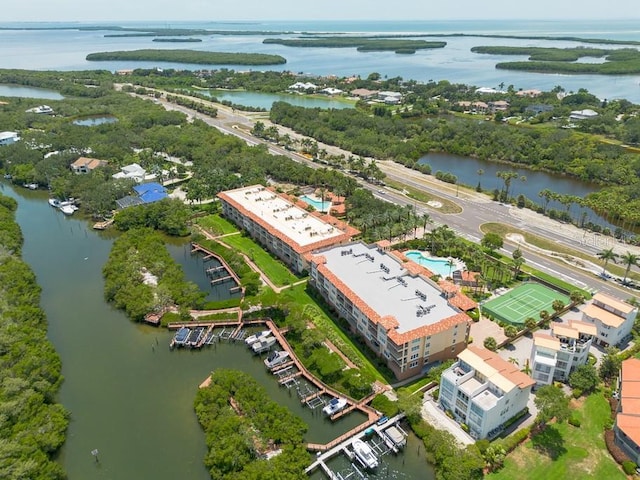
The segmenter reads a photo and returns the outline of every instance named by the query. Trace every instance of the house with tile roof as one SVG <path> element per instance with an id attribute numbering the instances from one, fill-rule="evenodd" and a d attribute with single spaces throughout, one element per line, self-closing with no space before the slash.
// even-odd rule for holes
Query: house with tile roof
<path id="1" fill-rule="evenodd" d="M 530 364 L 532 377 L 536 382 L 537 386 L 549 385 L 555 380 L 564 382 L 568 380 L 570 374 L 579 366 L 586 364 L 588 360 L 588 353 L 597 333 L 596 327 L 592 324 L 575 320 L 570 320 L 566 323 L 552 325 L 551 334 L 541 333 L 534 333 Z"/>
<path id="2" fill-rule="evenodd" d="M 101 160 L 93 158 L 84 157 L 80 157 L 70 165 L 71 170 L 76 174 L 87 174 L 91 172 L 97 168 L 105 166 L 108 162 L 105 160 Z"/>
<path id="3" fill-rule="evenodd" d="M 379 356 L 384 359 L 397 378 L 401 380 L 420 374 L 426 365 L 453 358 L 467 346 L 470 318 L 459 308 L 453 304 L 438 285 L 431 280 L 425 268 L 413 262 L 403 260 L 400 256 L 386 250 L 384 244 L 367 245 L 360 241 L 345 245 L 335 246 L 313 251 L 307 255 L 310 268 L 309 283 L 348 324 L 352 333 L 361 337 L 368 346 Z"/>
<path id="4" fill-rule="evenodd" d="M 615 437 L 616 444 L 620 446 L 633 462 L 640 465 L 640 360 L 635 358 L 631 358 L 622 362 L 620 375 L 618 381 L 618 394 L 619 402 L 613 429 Z"/>
<path id="5" fill-rule="evenodd" d="M 314 250 L 347 243 L 360 232 L 337 218 L 317 211 L 311 212 L 306 210 L 307 205 L 303 202 L 296 202 L 293 197 L 277 193 L 272 189 L 259 185 L 253 185 L 219 193 L 218 197 L 221 202 L 223 215 L 246 232 L 265 248 L 277 256 L 296 273 L 307 271 L 309 267 L 305 255 Z"/>
<path id="6" fill-rule="evenodd" d="M 474 439 L 494 438 L 501 432 L 505 423 L 520 412 L 526 407 L 532 388 L 535 383 L 533 379 L 518 369 L 518 367 L 503 359 L 496 353 L 483 348 L 471 346 L 458 354 L 458 361 L 442 373 L 441 378 L 438 402 L 443 409 L 450 411 L 455 419 L 469 427 L 469 433 Z"/>
<path id="7" fill-rule="evenodd" d="M 583 308 L 583 321 L 595 325 L 597 329 L 597 343 L 602 346 L 618 345 L 631 332 L 638 310 L 637 308 L 617 298 L 602 293 L 598 293 L 593 296 L 592 302 Z"/>

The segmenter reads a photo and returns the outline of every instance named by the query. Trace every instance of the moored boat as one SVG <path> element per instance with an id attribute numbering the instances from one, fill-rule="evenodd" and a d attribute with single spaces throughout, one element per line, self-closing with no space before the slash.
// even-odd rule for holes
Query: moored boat
<path id="1" fill-rule="evenodd" d="M 53 198 L 49 198 L 48 201 L 49 205 L 56 208 L 60 208 L 60 204 L 61 202 L 57 199 Z"/>
<path id="2" fill-rule="evenodd" d="M 370 469 L 375 469 L 378 465 L 378 460 L 372 450 L 367 443 L 359 439 L 355 439 L 352 443 L 353 450 L 356 457 L 363 467 Z"/>
<path id="3" fill-rule="evenodd" d="M 290 355 L 288 351 L 276 350 L 269 354 L 269 355 L 264 361 L 265 365 L 269 370 L 287 361 Z"/>
<path id="4" fill-rule="evenodd" d="M 259 332 L 250 336 L 245 339 L 246 346 L 250 346 L 257 342 L 262 340 L 270 336 L 271 332 L 270 330 L 266 330 Z"/>
<path id="5" fill-rule="evenodd" d="M 328 416 L 332 416 L 342 410 L 347 406 L 347 401 L 345 398 L 337 397 L 331 400 L 323 409 L 323 413 Z"/>
<path id="6" fill-rule="evenodd" d="M 270 336 L 258 341 L 251 345 L 252 350 L 257 354 L 262 353 L 269 350 L 276 342 L 276 337 Z"/>
<path id="7" fill-rule="evenodd" d="M 77 210 L 71 205 L 62 205 L 58 208 L 66 215 L 71 215 Z"/>

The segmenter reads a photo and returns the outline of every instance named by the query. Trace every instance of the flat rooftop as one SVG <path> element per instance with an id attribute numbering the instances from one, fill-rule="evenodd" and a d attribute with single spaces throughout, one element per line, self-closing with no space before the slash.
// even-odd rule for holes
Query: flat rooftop
<path id="1" fill-rule="evenodd" d="M 381 317 L 393 317 L 399 322 L 395 332 L 402 334 L 428 325 L 432 325 L 462 312 L 450 306 L 437 287 L 421 276 L 412 276 L 397 258 L 379 250 L 375 245 L 369 246 L 362 243 L 353 243 L 334 247 L 314 253 L 313 257 L 323 257 L 325 261 L 324 266 L 344 284 L 363 302 Z"/>
<path id="2" fill-rule="evenodd" d="M 308 212 L 303 208 L 296 205 L 287 199 L 260 185 L 251 186 L 219 193 L 219 197 L 241 209 L 258 223 L 270 227 L 288 239 L 288 243 L 297 245 L 302 250 L 319 242 L 329 241 L 334 238 L 337 243 L 345 235 L 345 231 Z"/>

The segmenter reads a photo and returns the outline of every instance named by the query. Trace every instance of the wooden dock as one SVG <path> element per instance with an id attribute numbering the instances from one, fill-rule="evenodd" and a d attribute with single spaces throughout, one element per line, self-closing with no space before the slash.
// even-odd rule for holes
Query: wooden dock
<path id="1" fill-rule="evenodd" d="M 114 219 L 110 219 L 103 221 L 94 223 L 93 228 L 93 229 L 98 230 L 104 230 L 106 229 L 114 223 Z"/>
<path id="2" fill-rule="evenodd" d="M 240 279 L 237 275 L 224 259 L 219 255 L 209 250 L 198 243 L 192 242 L 191 245 L 191 253 L 202 253 L 204 261 L 215 258 L 228 273 L 228 276 L 224 277 L 224 280 L 233 279 L 236 284 L 233 288 L 234 292 L 240 290 L 244 294 L 244 289 L 242 288 Z M 219 283 L 224 283 L 219 279 L 215 279 L 211 281 L 212 285 Z M 206 271 L 213 270 L 218 267 L 213 267 L 212 269 Z"/>

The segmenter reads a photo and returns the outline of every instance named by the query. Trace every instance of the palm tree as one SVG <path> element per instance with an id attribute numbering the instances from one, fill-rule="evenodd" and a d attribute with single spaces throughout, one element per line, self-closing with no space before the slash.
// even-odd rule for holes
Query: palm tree
<path id="1" fill-rule="evenodd" d="M 476 191 L 480 192 L 482 191 L 481 184 L 481 176 L 484 174 L 484 170 L 483 169 L 479 169 L 477 170 L 478 178 L 478 183 L 476 189 Z"/>
<path id="2" fill-rule="evenodd" d="M 515 365 L 519 365 L 519 362 L 517 358 L 513 357 L 509 357 L 508 362 Z"/>
<path id="3" fill-rule="evenodd" d="M 618 254 L 614 252 L 613 248 L 609 248 L 601 251 L 596 254 L 598 258 L 604 261 L 603 272 L 603 276 L 606 272 L 606 268 L 609 261 L 614 261 L 612 262 L 617 263 Z"/>
<path id="4" fill-rule="evenodd" d="M 620 258 L 623 263 L 626 264 L 626 269 L 623 281 L 623 283 L 626 283 L 627 277 L 632 265 L 638 266 L 638 262 L 640 261 L 640 256 L 627 251 L 626 254 L 621 255 Z"/>

